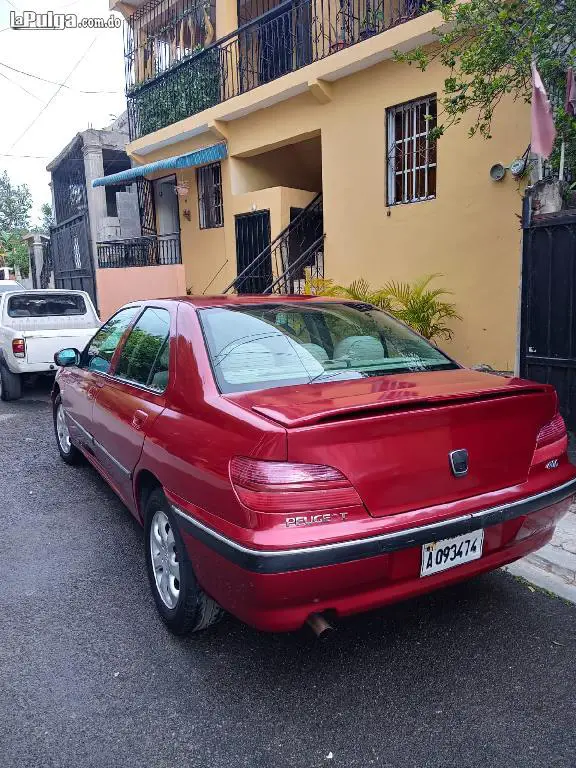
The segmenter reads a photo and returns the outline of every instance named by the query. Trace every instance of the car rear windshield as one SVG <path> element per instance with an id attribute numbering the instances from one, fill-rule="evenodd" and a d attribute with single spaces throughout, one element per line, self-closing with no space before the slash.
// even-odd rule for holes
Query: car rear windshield
<path id="1" fill-rule="evenodd" d="M 389 315 L 367 304 L 356 302 L 316 302 L 306 304 L 276 303 L 198 310 L 217 384 L 223 393 L 244 391 L 307 383 L 354 379 L 406 372 L 420 372 L 453 369 L 459 367 L 435 347 Z"/>
<path id="2" fill-rule="evenodd" d="M 52 294 L 36 295 L 28 293 L 13 296 L 8 299 L 7 315 L 14 318 L 27 317 L 44 317 L 85 315 L 87 311 L 83 296 L 76 294 Z"/>

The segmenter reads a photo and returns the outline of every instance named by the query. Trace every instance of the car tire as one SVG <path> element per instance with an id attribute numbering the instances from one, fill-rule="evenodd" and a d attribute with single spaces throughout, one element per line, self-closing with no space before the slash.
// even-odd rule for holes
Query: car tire
<path id="1" fill-rule="evenodd" d="M 145 545 L 146 567 L 152 593 L 162 621 L 173 634 L 182 636 L 205 629 L 219 621 L 225 613 L 217 603 L 204 592 L 198 583 L 183 540 L 177 525 L 175 515 L 161 490 L 157 489 L 152 492 L 147 501 L 144 512 L 145 520 Z"/>
<path id="2" fill-rule="evenodd" d="M 0 399 L 4 401 L 10 401 L 19 399 L 22 394 L 22 385 L 21 376 L 10 371 L 4 363 L 0 361 Z"/>
<path id="3" fill-rule="evenodd" d="M 58 394 L 54 400 L 53 411 L 53 423 L 57 446 L 60 456 L 64 462 L 70 465 L 76 465 L 82 462 L 83 456 L 77 447 L 71 442 L 67 426 L 64 415 L 64 410 L 60 394 Z M 60 419 L 64 419 L 63 423 Z"/>

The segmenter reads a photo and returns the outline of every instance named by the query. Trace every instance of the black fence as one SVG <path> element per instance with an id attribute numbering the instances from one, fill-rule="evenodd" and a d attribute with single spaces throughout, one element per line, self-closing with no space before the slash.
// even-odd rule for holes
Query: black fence
<path id="1" fill-rule="evenodd" d="M 137 267 L 181 264 L 180 234 L 159 236 L 149 236 L 119 241 L 102 242 L 97 244 L 98 260 L 98 268 L 112 268 Z"/>
<path id="2" fill-rule="evenodd" d="M 48 288 L 50 285 L 54 269 L 52 253 L 52 246 L 50 240 L 43 240 L 42 244 L 43 258 L 42 267 L 39 278 L 39 285 L 34 284 L 37 287 L 44 289 Z"/>
<path id="3" fill-rule="evenodd" d="M 160 73 L 151 65 L 149 71 L 155 74 L 153 78 L 134 83 L 130 75 L 127 94 L 130 137 L 134 139 L 164 127 L 273 80 L 416 17 L 422 10 L 423 0 L 338 0 L 290 0 L 281 3 L 216 42 L 188 55 L 184 55 L 171 66 Z M 129 52 L 127 70 L 131 73 L 140 66 L 132 59 L 139 53 L 135 50 Z"/>

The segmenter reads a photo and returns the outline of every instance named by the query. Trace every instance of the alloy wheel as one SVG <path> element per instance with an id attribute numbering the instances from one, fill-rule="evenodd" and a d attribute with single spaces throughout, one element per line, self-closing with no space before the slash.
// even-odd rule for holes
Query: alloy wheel
<path id="1" fill-rule="evenodd" d="M 180 592 L 180 570 L 176 548 L 176 544 L 171 523 L 164 511 L 159 510 L 154 513 L 150 528 L 150 549 L 152 566 L 157 590 L 164 604 L 171 609 L 175 607 L 178 601 Z"/>
<path id="2" fill-rule="evenodd" d="M 71 447 L 70 435 L 66 421 L 64 409 L 61 403 L 57 407 L 56 422 L 56 429 L 57 437 L 61 450 L 66 454 L 70 453 Z"/>

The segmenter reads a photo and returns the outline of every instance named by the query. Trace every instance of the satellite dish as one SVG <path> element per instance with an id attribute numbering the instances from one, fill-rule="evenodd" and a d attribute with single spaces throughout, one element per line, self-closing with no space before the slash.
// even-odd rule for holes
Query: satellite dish
<path id="1" fill-rule="evenodd" d="M 490 172 L 490 176 L 493 181 L 502 181 L 506 173 L 506 168 L 502 164 L 498 163 L 491 167 Z"/>

